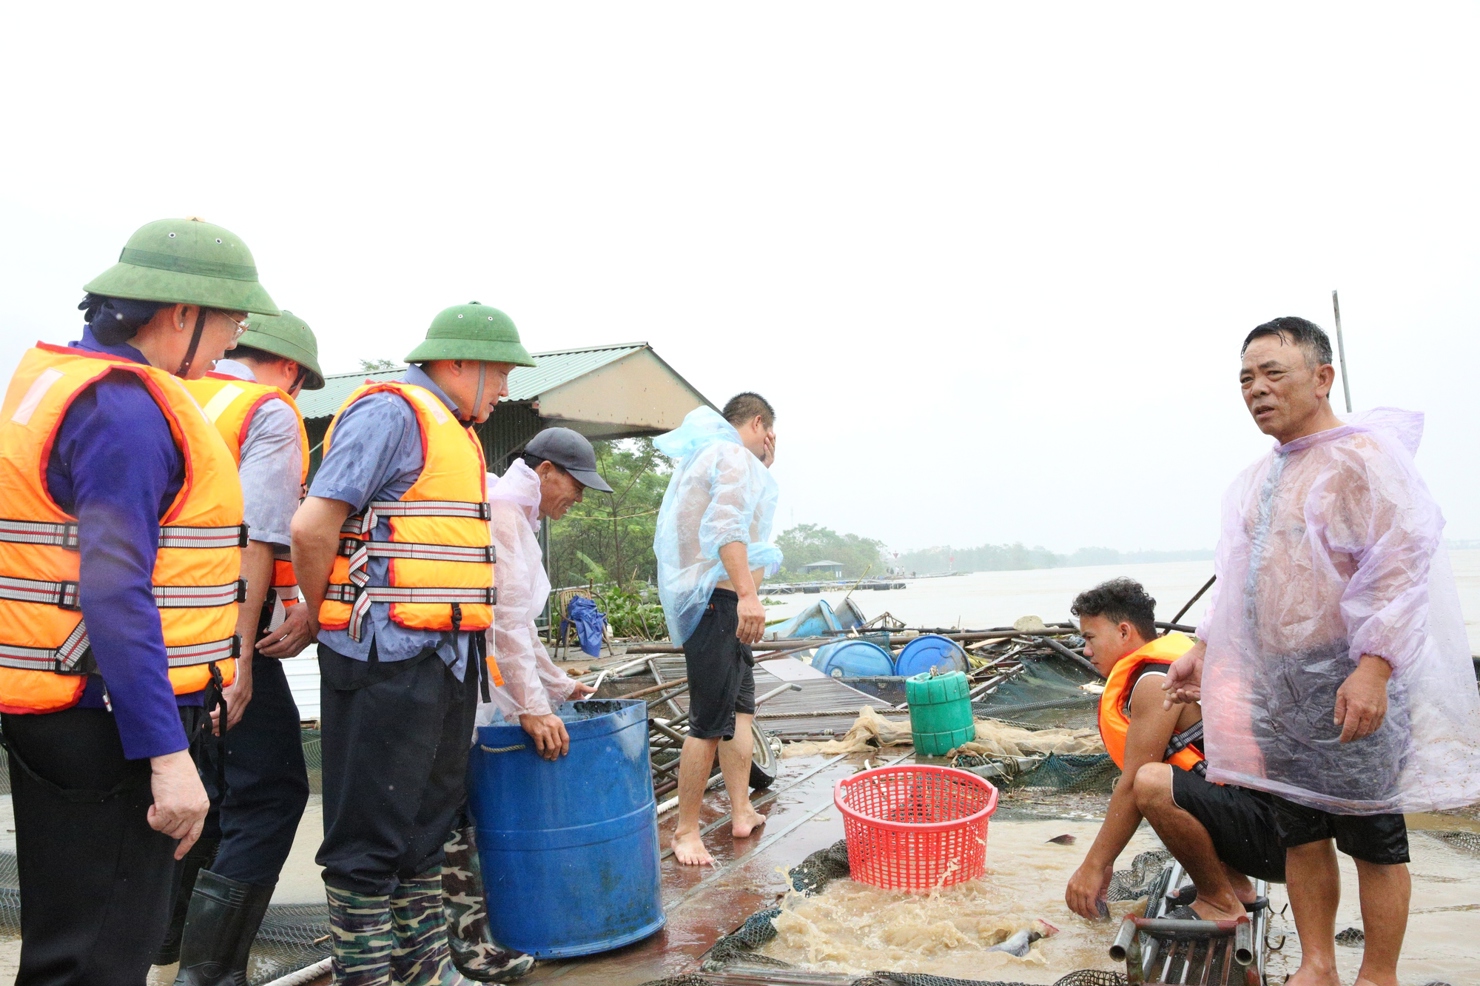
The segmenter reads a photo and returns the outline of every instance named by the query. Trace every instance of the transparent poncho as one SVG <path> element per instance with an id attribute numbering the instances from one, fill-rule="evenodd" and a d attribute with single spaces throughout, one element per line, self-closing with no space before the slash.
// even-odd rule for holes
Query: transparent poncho
<path id="1" fill-rule="evenodd" d="M 1215 570 L 1219 580 L 1197 634 L 1208 643 L 1201 690 L 1210 779 L 1272 792 L 1302 804 L 1340 814 L 1411 812 L 1459 807 L 1480 800 L 1480 700 L 1455 583 L 1441 539 L 1444 518 L 1413 463 L 1423 426 L 1422 414 L 1382 408 L 1352 416 L 1343 426 L 1280 445 L 1240 475 L 1225 496 Z M 1365 653 L 1382 657 L 1392 666 L 1386 720 L 1372 735 L 1343 744 L 1334 716 L 1337 690 Z"/>
<path id="2" fill-rule="evenodd" d="M 738 542 L 747 546 L 749 568 L 773 575 L 779 569 L 783 554 L 770 540 L 778 494 L 777 484 L 764 464 L 745 448 L 736 429 L 711 407 L 703 406 L 689 413 L 679 428 L 654 438 L 654 446 L 676 463 L 658 515 L 654 544 L 660 597 L 672 642 L 679 645 L 695 630 L 716 584 L 727 577 L 718 552 L 723 545 Z"/>

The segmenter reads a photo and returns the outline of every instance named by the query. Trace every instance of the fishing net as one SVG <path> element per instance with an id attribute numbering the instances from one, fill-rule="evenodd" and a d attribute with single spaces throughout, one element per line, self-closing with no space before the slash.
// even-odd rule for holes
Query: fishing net
<path id="1" fill-rule="evenodd" d="M 327 905 L 321 901 L 312 903 L 273 904 L 269 907 L 251 950 L 248 972 L 249 986 L 259 986 L 330 957 L 332 949 Z M 0 940 L 15 942 L 20 938 L 21 912 L 17 860 L 13 852 L 0 852 Z M 322 797 L 322 754 L 321 735 L 318 729 L 304 728 L 301 733 L 312 798 Z M 9 765 L 4 750 L 0 746 L 0 794 L 10 794 Z"/>
<path id="2" fill-rule="evenodd" d="M 702 973 L 717 973 L 732 965 L 775 969 L 796 968 L 789 963 L 759 952 L 778 935 L 774 920 L 781 912 L 780 907 L 770 906 L 754 913 L 735 931 L 720 938 L 701 960 L 700 975 L 688 975 L 651 981 L 643 986 L 710 986 Z M 1165 865 L 1172 857 L 1165 849 L 1138 853 L 1130 868 L 1115 872 L 1107 895 L 1111 901 L 1133 900 L 1163 892 L 1171 870 Z M 849 876 L 846 840 L 842 840 L 813 853 L 787 872 L 793 890 L 809 895 L 822 892 L 832 881 Z M 964 980 L 928 974 L 882 971 L 852 980 L 850 986 L 1029 986 L 1011 981 Z M 1127 982 L 1123 974 L 1101 970 L 1078 970 L 1061 977 L 1053 986 L 1121 986 Z"/>
<path id="3" fill-rule="evenodd" d="M 1465 831 L 1430 831 L 1426 830 L 1426 834 L 1443 842 L 1452 848 L 1474 855 L 1480 855 L 1480 833 Z"/>

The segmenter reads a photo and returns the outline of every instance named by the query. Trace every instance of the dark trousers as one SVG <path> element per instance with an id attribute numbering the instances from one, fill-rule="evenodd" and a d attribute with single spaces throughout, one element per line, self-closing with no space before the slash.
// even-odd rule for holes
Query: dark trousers
<path id="1" fill-rule="evenodd" d="M 214 763 L 220 752 L 215 736 L 202 739 L 202 777 L 213 805 L 202 837 L 221 840 L 219 850 L 209 869 L 217 875 L 252 885 L 266 886 L 275 884 L 291 850 L 297 828 L 310 793 L 303 753 L 299 713 L 280 660 L 254 655 L 252 695 L 241 720 L 225 737 L 226 796 L 220 797 Z"/>
<path id="2" fill-rule="evenodd" d="M 9 751 L 21 899 L 22 944 L 17 986 L 142 986 L 166 928 L 175 872 L 176 841 L 148 827 L 147 810 L 152 804 L 149 760 L 125 760 L 114 717 L 105 710 L 77 708 L 43 715 L 3 715 L 3 730 Z M 180 709 L 188 737 L 200 732 L 204 713 L 197 707 Z"/>
<path id="3" fill-rule="evenodd" d="M 342 890 L 372 896 L 392 894 L 399 883 L 438 865 L 455 816 L 465 797 L 466 770 L 476 710 L 478 674 L 471 660 L 461 682 L 431 649 L 408 661 L 379 664 L 355 661 L 320 645 L 324 825 L 325 837 L 317 857 L 326 884 Z"/>

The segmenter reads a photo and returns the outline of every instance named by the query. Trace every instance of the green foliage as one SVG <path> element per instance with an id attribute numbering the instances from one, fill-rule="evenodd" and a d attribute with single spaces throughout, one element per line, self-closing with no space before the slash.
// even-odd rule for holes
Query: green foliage
<path id="1" fill-rule="evenodd" d="M 666 634 L 666 625 L 663 610 L 656 598 L 656 591 L 645 582 L 631 581 L 624 585 L 613 582 L 605 568 L 583 552 L 577 551 L 576 558 L 586 566 L 587 583 L 592 586 L 592 596 L 599 610 L 605 614 L 614 637 L 623 638 L 662 639 Z"/>
<path id="2" fill-rule="evenodd" d="M 405 365 L 398 360 L 386 359 L 366 359 L 362 358 L 358 360 L 360 365 L 360 369 L 365 372 L 370 372 L 397 369 Z"/>
<path id="3" fill-rule="evenodd" d="M 652 549 L 658 511 L 672 470 L 668 460 L 654 449 L 650 440 L 594 441 L 599 472 L 615 490 L 611 495 L 588 490 L 582 502 L 573 506 L 562 520 L 551 522 L 548 551 L 552 584 L 558 586 L 585 584 L 596 581 L 621 583 L 650 582 L 656 578 L 656 559 Z M 592 564 L 604 574 L 600 580 L 591 578 Z"/>
<path id="4" fill-rule="evenodd" d="M 842 562 L 844 578 L 862 578 L 870 569 L 875 576 L 881 574 L 886 566 L 882 553 L 885 546 L 880 541 L 851 534 L 840 534 L 828 528 L 810 524 L 803 524 L 792 527 L 778 536 L 777 543 L 784 555 L 784 573 L 799 577 L 802 566 L 813 562 L 826 560 Z"/>

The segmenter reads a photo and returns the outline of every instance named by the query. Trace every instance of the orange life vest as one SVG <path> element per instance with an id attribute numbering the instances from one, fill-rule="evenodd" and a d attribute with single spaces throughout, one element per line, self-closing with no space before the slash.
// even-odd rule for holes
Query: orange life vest
<path id="1" fill-rule="evenodd" d="M 368 395 L 388 390 L 407 401 L 416 415 L 425 458 L 420 475 L 399 500 L 372 501 L 363 513 L 347 519 L 320 612 L 320 626 L 333 630 L 346 629 L 358 641 L 371 603 L 389 603 L 389 618 L 402 627 L 438 631 L 484 631 L 491 625 L 494 600 L 494 560 L 482 446 L 475 434 L 456 419 L 436 395 L 422 387 L 399 381 L 368 383 L 350 395 L 331 422 L 324 441 L 324 456 L 330 454 L 335 428 L 348 407 Z M 369 559 L 388 558 L 388 585 L 370 585 Z M 377 520 L 389 519 L 390 540 L 374 540 Z"/>
<path id="2" fill-rule="evenodd" d="M 280 388 L 213 372 L 201 379 L 183 382 L 200 404 L 206 416 L 216 427 L 236 461 L 240 465 L 241 451 L 256 412 L 271 400 L 281 400 L 291 408 L 298 422 L 302 463 L 300 484 L 306 484 L 310 461 L 309 443 L 303 416 L 292 397 Z M 295 605 L 300 601 L 296 576 L 290 560 L 275 559 L 271 586 L 272 592 L 266 603 L 270 607 L 275 599 L 286 608 Z"/>
<path id="3" fill-rule="evenodd" d="M 1173 632 L 1153 640 L 1120 660 L 1112 670 L 1106 682 L 1099 706 L 1099 729 L 1108 754 L 1117 765 L 1123 768 L 1127 733 L 1129 726 L 1128 706 L 1135 686 L 1146 669 L 1164 670 L 1194 646 L 1193 640 L 1184 634 Z M 1162 760 L 1187 770 L 1194 770 L 1205 759 L 1200 750 L 1188 744 L 1199 741 L 1201 734 L 1201 722 L 1173 737 Z M 1196 732 L 1196 736 L 1189 738 L 1188 734 Z"/>
<path id="4" fill-rule="evenodd" d="M 244 586 L 239 577 L 245 535 L 241 489 L 227 450 L 191 395 L 166 371 L 103 354 L 38 343 L 22 357 L 0 409 L 0 532 L 0 713 L 45 713 L 73 707 L 80 699 L 89 673 L 95 670 L 79 603 L 81 591 L 77 518 L 64 512 L 46 489 L 46 468 L 57 431 L 75 397 L 110 373 L 135 375 L 161 409 L 184 459 L 184 483 L 161 521 L 153 578 L 171 684 L 176 695 L 202 691 L 218 670 L 225 684 L 233 679 L 239 643 L 234 631 Z"/>

